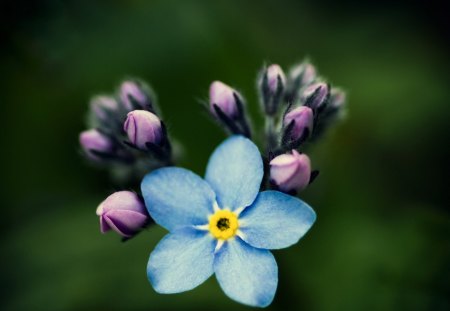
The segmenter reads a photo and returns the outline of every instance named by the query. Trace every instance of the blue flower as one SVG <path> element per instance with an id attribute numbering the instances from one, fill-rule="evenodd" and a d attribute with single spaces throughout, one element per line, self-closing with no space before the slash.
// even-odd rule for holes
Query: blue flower
<path id="1" fill-rule="evenodd" d="M 170 232 L 159 243 L 150 256 L 147 268 L 148 279 L 158 293 L 177 293 L 193 289 L 204 282 L 214 273 L 222 289 L 230 298 L 247 305 L 262 307 L 268 306 L 273 301 L 278 281 L 278 269 L 273 254 L 268 250 L 285 248 L 296 243 L 309 230 L 316 218 L 315 212 L 305 203 L 298 198 L 275 191 L 267 191 L 259 192 L 263 174 L 263 165 L 259 149 L 249 140 L 241 136 L 233 136 L 222 143 L 212 154 L 207 167 L 205 180 L 188 170 L 174 167 L 161 168 L 145 176 L 141 186 L 147 209 L 155 221 Z"/>

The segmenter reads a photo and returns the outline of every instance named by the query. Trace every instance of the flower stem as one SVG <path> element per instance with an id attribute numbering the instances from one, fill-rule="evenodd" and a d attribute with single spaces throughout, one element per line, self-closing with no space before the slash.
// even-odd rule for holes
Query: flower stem
<path id="1" fill-rule="evenodd" d="M 265 123 L 266 146 L 266 154 L 270 159 L 270 154 L 277 146 L 277 136 L 275 132 L 275 121 L 273 116 L 266 116 Z"/>

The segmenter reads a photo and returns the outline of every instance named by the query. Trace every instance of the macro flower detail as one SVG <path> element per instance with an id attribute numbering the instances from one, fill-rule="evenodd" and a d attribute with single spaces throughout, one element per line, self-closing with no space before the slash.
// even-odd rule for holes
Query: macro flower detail
<path id="1" fill-rule="evenodd" d="M 91 105 L 91 109 L 96 118 L 101 121 L 107 121 L 108 119 L 108 114 L 111 114 L 115 112 L 119 109 L 119 106 L 117 102 L 114 98 L 107 96 L 97 96 L 92 99 L 92 100 L 90 104 Z"/>
<path id="2" fill-rule="evenodd" d="M 183 154 L 183 144 L 169 135 L 152 88 L 140 79 L 123 81 L 114 93 L 96 96 L 92 99 L 87 121 L 88 130 L 80 133 L 80 144 L 88 161 L 109 172 L 115 185 L 130 190 L 113 193 L 98 206 L 97 213 L 100 219 L 100 232 L 115 231 L 122 236 L 122 241 L 128 241 L 144 229 L 157 224 L 168 230 L 168 234 L 159 242 L 151 253 L 147 266 L 147 277 L 156 292 L 167 294 L 188 291 L 203 283 L 214 274 L 224 293 L 233 300 L 249 306 L 266 307 L 273 301 L 278 285 L 278 265 L 270 250 L 286 248 L 298 242 L 315 222 L 316 214 L 310 206 L 297 197 L 299 192 L 309 186 L 319 174 L 318 170 L 311 170 L 311 161 L 305 152 L 310 143 L 314 143 L 346 114 L 346 93 L 325 80 L 307 60 L 287 71 L 287 76 L 278 64 L 265 65 L 259 72 L 256 82 L 260 112 L 263 116 L 264 126 L 254 123 L 247 107 L 248 103 L 244 95 L 220 81 L 214 81 L 210 84 L 208 100 L 201 101 L 212 121 L 231 136 L 216 148 L 209 160 L 204 178 L 177 166 Z M 261 144 L 261 151 L 252 140 L 254 136 Z M 140 184 L 140 191 L 134 187 Z"/>
<path id="3" fill-rule="evenodd" d="M 82 132 L 79 136 L 80 145 L 83 149 L 85 153 L 90 159 L 95 161 L 100 159 L 98 153 L 109 153 L 113 151 L 114 145 L 112 141 L 105 135 L 96 129 L 91 129 Z"/>
<path id="4" fill-rule="evenodd" d="M 283 124 L 290 132 L 288 133 L 289 139 L 294 141 L 304 137 L 305 139 L 312 133 L 314 116 L 311 108 L 304 106 L 299 107 L 295 108 L 288 112 L 284 117 Z M 293 128 L 289 128 L 292 121 L 294 123 L 290 126 Z"/>
<path id="5" fill-rule="evenodd" d="M 215 81 L 211 84 L 209 93 L 210 107 L 212 113 L 216 115 L 217 114 L 215 106 L 216 106 L 227 116 L 231 119 L 234 119 L 238 114 L 238 110 L 234 94 L 238 94 L 235 90 L 229 86 L 219 81 Z"/>
<path id="6" fill-rule="evenodd" d="M 147 143 L 157 144 L 161 142 L 163 136 L 160 119 L 154 114 L 148 111 L 142 110 L 135 110 L 128 113 L 127 118 L 124 124 L 124 129 L 131 143 L 141 149 L 146 149 Z"/>
<path id="7" fill-rule="evenodd" d="M 130 191 L 120 191 L 112 194 L 103 201 L 97 208 L 96 213 L 100 218 L 100 227 L 102 234 L 112 229 L 122 236 L 127 238 L 131 237 L 146 225 L 149 220 L 148 214 L 142 201 L 136 194 Z"/>
<path id="8" fill-rule="evenodd" d="M 306 233 L 315 221 L 316 216 L 312 208 L 298 198 L 276 191 L 259 191 L 263 176 L 263 162 L 258 148 L 248 139 L 241 136 L 232 136 L 221 144 L 213 153 L 209 161 L 204 179 L 186 169 L 174 167 L 166 167 L 158 169 L 146 175 L 141 185 L 142 192 L 148 212 L 155 222 L 169 231 L 151 253 L 147 268 L 147 273 L 150 283 L 158 293 L 177 293 L 193 289 L 215 274 L 222 289 L 230 298 L 247 305 L 262 307 L 268 306 L 274 298 L 278 281 L 278 268 L 274 257 L 269 250 L 285 248 L 294 244 Z"/>
<path id="9" fill-rule="evenodd" d="M 258 84 L 259 84 L 260 101 L 262 102 L 265 114 L 271 117 L 275 116 L 278 110 L 278 107 L 282 99 L 286 84 L 286 77 L 281 67 L 276 64 L 272 64 L 263 70 L 260 75 Z"/>
<path id="10" fill-rule="evenodd" d="M 303 92 L 301 96 L 301 100 L 306 104 L 304 105 L 311 107 L 313 110 L 322 108 L 326 103 L 328 99 L 330 91 L 329 92 L 329 87 L 326 83 L 318 82 L 307 87 Z"/>
<path id="11" fill-rule="evenodd" d="M 283 86 L 286 82 L 286 78 L 284 73 L 279 65 L 275 64 L 268 66 L 267 71 L 268 85 L 270 92 L 274 93 L 276 92 L 278 87 L 279 87 L 279 83 L 280 81 Z"/>
<path id="12" fill-rule="evenodd" d="M 311 165 L 309 157 L 305 154 L 299 154 L 296 150 L 292 150 L 292 152 L 290 153 L 280 155 L 271 160 L 270 165 L 270 177 L 272 182 L 283 192 L 298 191 L 305 189 L 310 182 L 311 170 Z"/>
<path id="13" fill-rule="evenodd" d="M 124 81 L 121 85 L 119 94 L 123 107 L 128 111 L 139 109 L 147 109 L 152 110 L 152 102 L 150 97 L 145 90 L 142 84 L 136 81 Z"/>

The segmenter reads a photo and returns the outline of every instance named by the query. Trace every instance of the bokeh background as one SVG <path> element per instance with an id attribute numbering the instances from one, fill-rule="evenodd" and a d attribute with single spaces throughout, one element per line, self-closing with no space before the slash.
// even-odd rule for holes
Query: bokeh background
<path id="1" fill-rule="evenodd" d="M 4 310 L 251 310 L 230 300 L 223 294 L 214 278 L 193 291 L 171 296 L 156 294 L 147 281 L 145 269 L 149 254 L 165 231 L 155 227 L 123 244 L 115 234 L 100 235 L 95 209 L 99 202 L 117 188 L 109 182 L 106 172 L 93 169 L 79 156 L 78 133 L 84 129 L 84 117 L 90 97 L 97 93 L 112 92 L 121 80 L 129 75 L 141 77 L 154 87 L 171 134 L 184 144 L 185 156 L 180 164 L 202 175 L 211 150 L 226 136 L 202 114 L 198 100 L 206 97 L 210 81 L 219 79 L 238 87 L 247 99 L 257 127 L 261 125 L 255 90 L 255 75 L 264 62 L 276 62 L 285 68 L 308 55 L 331 84 L 345 87 L 349 95 L 349 117 L 309 150 L 313 163 L 322 172 L 316 182 L 300 196 L 316 209 L 319 221 L 301 242 L 290 249 L 274 252 L 280 269 L 280 284 L 270 310 L 449 310 L 450 274 L 450 234 L 448 164 L 450 157 L 449 30 L 443 5 L 433 1 L 172 1 L 2 1 L 0 10 L 1 40 L 1 142 L 2 169 L 0 306 Z"/>

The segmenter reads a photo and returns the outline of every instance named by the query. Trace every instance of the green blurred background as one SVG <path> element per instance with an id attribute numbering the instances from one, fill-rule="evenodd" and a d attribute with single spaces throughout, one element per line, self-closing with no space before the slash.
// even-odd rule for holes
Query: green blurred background
<path id="1" fill-rule="evenodd" d="M 100 235 L 95 209 L 99 202 L 117 188 L 109 182 L 106 172 L 91 168 L 79 155 L 78 134 L 84 127 L 84 118 L 89 98 L 98 92 L 111 92 L 126 75 L 140 76 L 154 87 L 171 134 L 184 144 L 185 156 L 182 165 L 202 175 L 211 150 L 225 137 L 203 114 L 198 100 L 206 97 L 209 83 L 216 78 L 238 87 L 247 99 L 256 125 L 261 125 L 255 90 L 255 75 L 264 62 L 276 62 L 285 68 L 308 55 L 331 83 L 349 90 L 349 118 L 311 149 L 312 164 L 322 172 L 319 178 L 302 196 L 318 213 L 318 221 L 306 237 L 295 247 L 275 252 L 280 272 L 280 283 L 271 310 L 449 310 L 450 272 L 450 224 L 448 195 L 449 121 L 450 116 L 448 27 L 445 11 L 437 2 L 391 1 L 310 1 L 22 1 L 2 1 L 0 12 L 2 41 L 0 65 L 1 71 L 2 147 L 1 288 L 1 310 L 251 310 L 230 300 L 223 294 L 214 278 L 193 291 L 171 296 L 156 294 L 147 281 L 145 270 L 149 254 L 165 231 L 155 227 L 123 244 L 115 234 Z"/>

